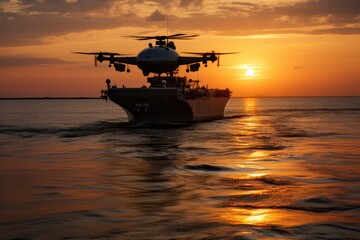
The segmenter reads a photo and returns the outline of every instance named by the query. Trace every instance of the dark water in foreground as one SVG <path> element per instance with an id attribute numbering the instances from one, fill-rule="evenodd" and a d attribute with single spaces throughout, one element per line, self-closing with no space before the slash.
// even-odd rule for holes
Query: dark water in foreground
<path id="1" fill-rule="evenodd" d="M 99 100 L 58 100 L 0 101 L 0 239 L 237 239 L 360 239 L 360 98 L 313 98 L 231 99 L 227 106 L 225 119 L 189 125 L 157 127 L 130 126 L 126 124 L 126 116 L 118 106 Z"/>

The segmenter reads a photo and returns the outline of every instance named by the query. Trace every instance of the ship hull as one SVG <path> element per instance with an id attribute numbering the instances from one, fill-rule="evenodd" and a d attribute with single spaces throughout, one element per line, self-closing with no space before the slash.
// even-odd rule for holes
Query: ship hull
<path id="1" fill-rule="evenodd" d="M 228 96 L 212 96 L 212 94 L 196 98 L 186 98 L 182 89 L 177 88 L 111 88 L 107 90 L 109 99 L 124 109 L 128 117 L 130 123 L 155 124 L 184 123 L 189 123 L 199 121 L 203 121 L 219 119 L 223 118 L 225 106 L 229 98 Z"/>

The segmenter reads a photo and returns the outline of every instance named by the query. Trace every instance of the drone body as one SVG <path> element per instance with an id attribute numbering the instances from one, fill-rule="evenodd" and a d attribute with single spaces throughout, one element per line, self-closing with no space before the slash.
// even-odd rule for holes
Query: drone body
<path id="1" fill-rule="evenodd" d="M 136 58 L 137 62 L 137 66 L 142 70 L 144 75 L 147 76 L 151 72 L 157 73 L 159 74 L 163 73 L 172 72 L 179 67 L 179 59 L 180 55 L 177 51 L 169 47 L 156 46 L 154 47 L 150 47 L 143 50 L 138 54 Z"/>
<path id="2" fill-rule="evenodd" d="M 181 56 L 176 50 L 175 44 L 171 40 L 169 43 L 169 39 L 174 39 L 189 40 L 198 35 L 175 34 L 168 36 L 129 36 L 138 40 L 145 40 L 156 39 L 156 46 L 153 46 L 150 42 L 148 48 L 143 49 L 136 57 L 134 56 L 121 57 L 123 54 L 108 52 L 73 52 L 79 54 L 86 54 L 95 55 L 95 66 L 98 62 L 109 61 L 109 68 L 113 65 L 116 71 L 122 72 L 126 71 L 131 72 L 127 65 L 135 65 L 142 70 L 144 76 L 147 76 L 151 73 L 160 74 L 165 73 L 171 76 L 173 75 L 175 70 L 182 65 L 187 65 L 187 72 L 191 71 L 193 72 L 198 71 L 201 63 L 203 63 L 206 67 L 208 61 L 215 62 L 213 61 L 219 60 L 219 56 L 225 54 L 233 54 L 231 53 L 217 53 L 213 52 L 195 53 L 191 52 L 188 54 L 193 54 L 200 55 L 200 57 L 188 56 Z"/>

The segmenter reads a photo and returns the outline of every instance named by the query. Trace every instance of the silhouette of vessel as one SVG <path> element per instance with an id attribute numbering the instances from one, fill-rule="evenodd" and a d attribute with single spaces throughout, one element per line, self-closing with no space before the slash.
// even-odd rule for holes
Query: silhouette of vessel
<path id="1" fill-rule="evenodd" d="M 214 120 L 223 118 L 225 107 L 230 97 L 231 93 L 230 89 L 210 89 L 204 86 L 200 87 L 198 80 L 189 80 L 185 77 L 171 76 L 156 76 L 147 78 L 150 87 L 131 88 L 111 86 L 111 81 L 107 78 L 107 90 L 102 90 L 102 98 L 109 99 L 124 109 L 128 117 L 130 123 L 151 124 L 188 123 L 202 121 Z"/>
<path id="2" fill-rule="evenodd" d="M 129 54 L 123 54 L 115 52 L 73 52 L 77 54 L 94 55 L 95 65 L 96 67 L 98 62 L 109 61 L 109 67 L 113 66 L 116 71 L 123 72 L 130 72 L 129 65 L 136 65 L 142 72 L 145 77 L 152 73 L 157 74 L 153 77 L 147 77 L 150 87 L 134 88 L 130 88 L 111 86 L 111 81 L 107 79 L 107 90 L 102 90 L 102 97 L 110 100 L 117 104 L 124 109 L 131 123 L 154 124 L 183 123 L 212 120 L 216 119 L 223 118 L 225 106 L 229 99 L 231 94 L 230 89 L 210 89 L 204 86 L 200 88 L 198 80 L 188 80 L 184 77 L 175 76 L 180 66 L 186 66 L 186 72 L 198 72 L 201 64 L 207 67 L 208 62 L 216 62 L 219 67 L 219 60 L 221 55 L 235 54 L 238 52 L 184 52 L 192 56 L 181 56 L 176 50 L 175 42 L 169 40 L 177 39 L 180 40 L 190 40 L 199 35 L 190 35 L 179 33 L 168 36 L 128 36 L 141 41 L 155 39 L 155 46 L 151 43 L 144 49 L 135 56 L 123 56 Z M 160 76 L 165 73 L 167 76 Z"/>

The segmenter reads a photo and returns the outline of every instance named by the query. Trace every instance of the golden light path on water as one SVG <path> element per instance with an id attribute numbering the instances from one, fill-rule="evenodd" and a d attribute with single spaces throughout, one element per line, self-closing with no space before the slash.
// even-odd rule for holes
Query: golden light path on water
<path id="1" fill-rule="evenodd" d="M 4 115 L 4 124 L 0 125 L 1 143 L 2 160 L 0 191 L 2 214 L 0 229 L 6 239 L 26 238 L 53 239 L 83 239 L 111 237 L 129 239 L 155 238 L 166 239 L 290 239 L 310 239 L 314 236 L 342 239 L 347 236 L 358 236 L 358 167 L 359 134 L 357 129 L 347 127 L 358 124 L 359 111 L 345 99 L 345 105 L 333 110 L 333 105 L 342 103 L 338 98 L 327 99 L 330 103 L 326 105 L 323 98 L 312 99 L 236 98 L 229 101 L 225 119 L 204 123 L 166 128 L 130 127 L 119 122 L 126 117 L 119 109 L 98 100 L 20 101 L 12 101 L 0 106 L 11 114 Z M 96 116 L 100 121 L 92 120 Z"/>

